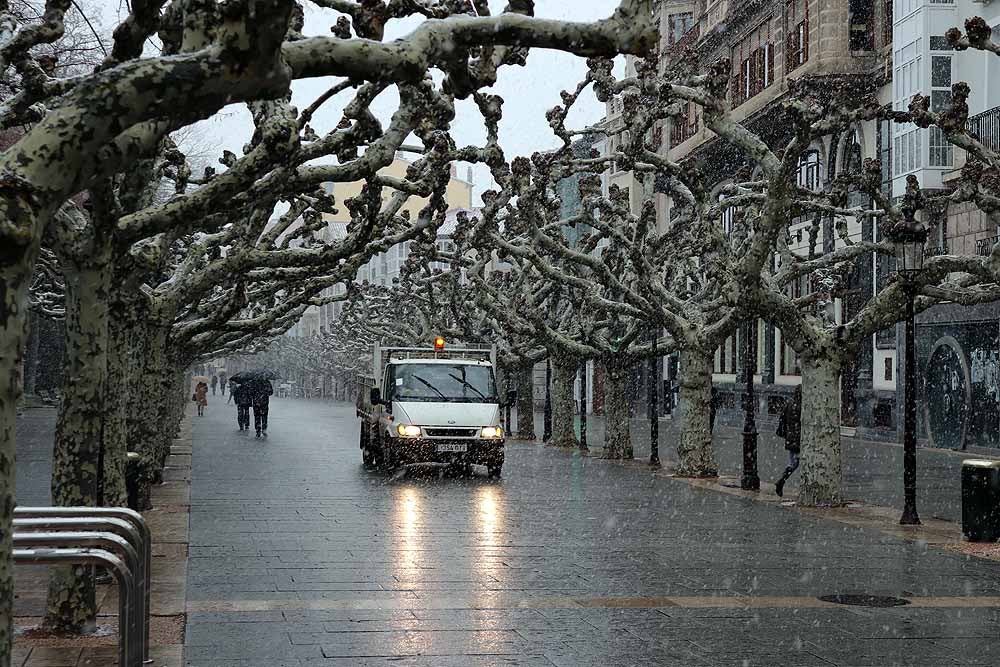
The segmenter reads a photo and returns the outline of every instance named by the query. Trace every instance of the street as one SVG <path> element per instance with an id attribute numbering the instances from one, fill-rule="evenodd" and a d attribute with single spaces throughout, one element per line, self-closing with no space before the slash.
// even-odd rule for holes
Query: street
<path id="1" fill-rule="evenodd" d="M 1000 661 L 1000 564 L 937 551 L 921 544 L 690 486 L 684 482 L 535 444 L 509 443 L 503 480 L 488 481 L 482 468 L 472 480 L 431 466 L 388 475 L 363 470 L 353 405 L 273 398 L 266 440 L 236 430 L 235 409 L 216 399 L 203 418 L 194 417 L 186 659 L 192 667 L 243 667 L 411 665 L 455 666 L 782 665 L 992 665 Z M 912 604 L 893 608 L 840 606 L 817 601 L 817 596 L 852 593 L 906 597 Z"/>

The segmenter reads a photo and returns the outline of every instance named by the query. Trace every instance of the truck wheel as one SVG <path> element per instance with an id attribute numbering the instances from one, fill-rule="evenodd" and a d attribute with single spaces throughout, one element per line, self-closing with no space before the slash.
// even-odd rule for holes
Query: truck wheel
<path id="1" fill-rule="evenodd" d="M 491 479 L 500 479 L 502 470 L 502 465 L 498 465 L 496 466 L 488 466 L 488 477 Z"/>

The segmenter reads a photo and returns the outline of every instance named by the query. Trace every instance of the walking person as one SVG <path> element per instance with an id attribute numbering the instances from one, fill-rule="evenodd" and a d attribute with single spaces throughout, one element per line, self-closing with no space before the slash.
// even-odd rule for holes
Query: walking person
<path id="1" fill-rule="evenodd" d="M 263 378 L 261 378 L 251 383 L 249 390 L 251 393 L 256 437 L 260 437 L 262 433 L 266 436 L 268 421 L 269 398 L 273 393 L 273 386 L 270 381 Z"/>
<path id="2" fill-rule="evenodd" d="M 222 396 L 226 394 L 227 377 L 228 377 L 225 371 L 219 372 L 219 379 L 221 392 Z"/>
<path id="3" fill-rule="evenodd" d="M 782 412 L 777 429 L 776 435 L 785 439 L 785 447 L 789 455 L 789 463 L 782 475 L 775 484 L 775 492 L 780 498 L 783 494 L 783 488 L 786 481 L 800 465 L 801 417 L 801 405 L 802 395 L 801 386 L 796 386 L 791 400 L 787 402 Z"/>
<path id="4" fill-rule="evenodd" d="M 218 382 L 218 378 L 214 373 L 211 377 L 211 385 L 212 395 L 216 395 L 216 390 Z"/>
<path id="5" fill-rule="evenodd" d="M 250 420 L 250 411 L 252 400 L 249 388 L 244 385 L 233 383 L 231 385 L 230 397 L 226 402 L 234 401 L 237 408 L 237 416 L 238 426 L 240 431 L 249 430 Z"/>
<path id="6" fill-rule="evenodd" d="M 193 397 L 197 405 L 199 416 L 204 416 L 204 410 L 207 405 L 208 384 L 203 381 L 199 381 L 195 388 L 194 396 Z"/>

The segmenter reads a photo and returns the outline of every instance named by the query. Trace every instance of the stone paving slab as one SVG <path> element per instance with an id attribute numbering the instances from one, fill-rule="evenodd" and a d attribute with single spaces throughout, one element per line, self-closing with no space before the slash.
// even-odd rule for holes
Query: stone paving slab
<path id="1" fill-rule="evenodd" d="M 644 471 L 534 445 L 510 443 L 503 481 L 489 482 L 479 470 L 473 479 L 425 466 L 390 475 L 364 472 L 357 447 L 357 425 L 351 405 L 274 399 L 269 438 L 259 440 L 236 431 L 231 414 L 219 408 L 194 421 L 186 664 L 195 667 L 301 665 L 602 665 L 936 665 L 982 664 L 967 655 L 976 639 L 983 642 L 982 655 L 995 655 L 1000 641 L 1000 564 L 943 552 L 921 537 L 881 532 L 870 518 L 852 523 L 753 500 Z M 861 592 L 905 597 L 911 604 L 895 609 L 862 609 L 821 602 L 818 595 Z"/>

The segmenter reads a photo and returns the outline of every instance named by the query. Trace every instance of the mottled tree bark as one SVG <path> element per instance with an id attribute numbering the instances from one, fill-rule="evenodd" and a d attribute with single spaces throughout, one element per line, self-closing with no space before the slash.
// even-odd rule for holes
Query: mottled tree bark
<path id="1" fill-rule="evenodd" d="M 677 474 L 681 476 L 699 478 L 717 476 L 718 470 L 714 456 L 710 419 L 713 353 L 696 348 L 684 349 L 681 354 L 679 374 L 681 421 L 681 433 L 677 448 L 679 463 Z"/>
<path id="2" fill-rule="evenodd" d="M 521 440 L 536 440 L 536 435 L 534 431 L 533 364 L 527 363 L 512 368 L 517 386 L 517 411 L 516 418 L 517 430 L 515 438 Z"/>
<path id="3" fill-rule="evenodd" d="M 811 356 L 803 355 L 802 360 L 801 464 L 801 481 L 798 503 L 807 506 L 834 506 L 842 504 L 842 454 L 841 450 L 839 381 L 841 366 L 839 360 L 830 356 Z"/>
<path id="4" fill-rule="evenodd" d="M 26 334 L 27 291 L 30 279 L 30 269 L 33 253 L 27 249 L 16 249 L 0 244 L 0 667 L 9 667 L 11 663 L 11 646 L 13 635 L 13 612 L 12 607 L 14 596 L 12 561 L 12 525 L 15 502 L 15 426 L 16 404 L 19 398 L 16 369 L 21 361 L 22 349 Z M 0 225 L 7 221 L 0 217 Z"/>
<path id="5" fill-rule="evenodd" d="M 128 452 L 126 421 L 127 396 L 128 388 L 127 376 L 129 364 L 129 332 L 121 314 L 114 309 L 109 325 L 108 371 L 105 398 L 105 414 L 102 457 L 101 501 L 104 506 L 127 506 L 127 492 L 125 484 L 126 457 Z"/>
<path id="6" fill-rule="evenodd" d="M 627 368 L 615 362 L 605 362 L 605 379 L 604 383 L 605 401 L 605 437 L 603 458 L 610 459 L 632 459 L 634 455 L 630 435 L 630 410 L 626 395 L 626 385 L 628 374 Z"/>
<path id="7" fill-rule="evenodd" d="M 578 442 L 575 431 L 575 418 L 576 408 L 573 390 L 577 370 L 579 365 L 576 359 L 563 356 L 557 356 L 553 358 L 552 419 L 552 437 L 549 444 L 560 447 L 578 447 Z"/>
<path id="8" fill-rule="evenodd" d="M 97 499 L 107 374 L 109 289 L 110 277 L 110 244 L 103 244 L 76 266 L 64 262 L 66 277 L 66 355 L 64 381 L 55 437 L 51 486 L 53 503 L 59 506 L 97 506 Z M 45 624 L 48 628 L 61 632 L 79 633 L 92 631 L 96 625 L 96 610 L 93 568 L 88 566 L 65 566 L 52 569 Z"/>

